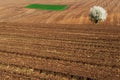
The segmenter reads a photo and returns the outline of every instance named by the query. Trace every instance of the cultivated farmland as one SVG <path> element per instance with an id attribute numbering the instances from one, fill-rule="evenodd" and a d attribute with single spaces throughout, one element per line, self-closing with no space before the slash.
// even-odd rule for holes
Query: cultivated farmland
<path id="1" fill-rule="evenodd" d="M 45 1 L 37 0 L 28 0 L 30 1 L 22 0 L 15 0 L 17 1 L 9 0 L 0 1 L 0 80 L 119 80 L 120 78 L 120 8 L 119 10 L 120 5 L 120 1 L 118 0 L 69 0 L 43 0 Z M 108 12 L 108 17 L 106 21 L 95 25 L 90 22 L 88 18 L 88 14 L 90 7 L 95 5 L 99 5 L 104 7 Z M 23 7 L 27 5 L 32 3 L 57 4 L 63 4 L 68 5 L 67 9 L 63 11 L 50 11 L 42 10 L 28 9 Z"/>
<path id="2" fill-rule="evenodd" d="M 112 24 L 120 25 L 120 13 L 119 15 L 120 9 L 119 10 L 120 5 L 120 1 L 118 0 L 86 0 L 51 0 L 53 1 L 49 0 L 27 0 L 29 1 L 23 0 L 19 0 L 21 1 L 15 0 L 6 0 L 4 1 L 0 1 L 0 22 L 10 22 L 33 23 L 52 23 L 69 24 L 91 24 L 88 17 L 89 11 L 89 10 L 92 6 L 97 5 L 104 7 L 107 11 L 108 12 L 108 16 L 107 21 L 106 21 L 103 23 L 100 24 L 109 24 L 114 25 Z M 66 10 L 62 11 L 51 11 L 39 10 L 23 8 L 26 6 L 33 3 L 42 4 L 62 4 L 68 5 L 68 8 Z M 8 13 L 10 14 L 5 14 Z"/>

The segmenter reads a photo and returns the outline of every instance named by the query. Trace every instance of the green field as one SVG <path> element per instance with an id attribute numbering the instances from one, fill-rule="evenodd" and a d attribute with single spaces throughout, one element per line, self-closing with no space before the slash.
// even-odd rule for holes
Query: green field
<path id="1" fill-rule="evenodd" d="M 66 9 L 67 5 L 56 5 L 44 4 L 31 4 L 24 7 L 27 8 L 37 9 L 46 10 L 55 10 L 53 11 L 65 10 L 65 7 Z"/>

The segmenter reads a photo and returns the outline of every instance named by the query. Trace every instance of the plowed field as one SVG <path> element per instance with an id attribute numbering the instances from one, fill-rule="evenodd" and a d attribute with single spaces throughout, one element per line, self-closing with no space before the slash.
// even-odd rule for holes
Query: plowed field
<path id="1" fill-rule="evenodd" d="M 28 79 L 32 79 L 33 78 L 34 80 L 42 78 L 45 79 L 51 79 L 59 80 L 63 79 L 68 80 L 76 79 L 79 80 L 79 78 L 84 78 L 85 80 L 89 80 L 88 78 L 94 79 L 107 80 L 119 80 L 120 76 L 120 44 L 120 31 L 119 26 L 114 26 L 108 25 L 110 26 L 92 25 L 78 25 L 46 24 L 28 24 L 8 23 L 1 23 L 0 26 L 0 65 L 1 72 L 3 77 L 7 75 L 9 79 L 17 78 Z"/>
<path id="2" fill-rule="evenodd" d="M 120 0 L 27 0 L 29 1 L 23 0 L 1 0 L 0 3 L 0 80 L 119 80 L 120 78 L 120 8 L 119 10 L 120 4 Z M 106 9 L 108 13 L 108 17 L 106 21 L 96 25 L 91 23 L 88 18 L 88 14 L 89 10 L 93 5 L 98 5 L 102 6 Z M 63 4 L 68 5 L 67 9 L 63 11 L 50 11 L 42 10 L 28 9 L 23 7 L 29 4 L 34 4 L 32 3 L 49 4 Z"/>

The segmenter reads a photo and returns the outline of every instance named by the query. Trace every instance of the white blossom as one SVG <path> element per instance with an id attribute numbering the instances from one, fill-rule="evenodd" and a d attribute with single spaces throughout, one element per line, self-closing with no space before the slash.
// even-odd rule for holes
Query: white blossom
<path id="1" fill-rule="evenodd" d="M 92 22 L 97 23 L 97 22 L 106 20 L 107 16 L 107 13 L 105 9 L 99 6 L 93 6 L 90 10 L 89 17 Z"/>

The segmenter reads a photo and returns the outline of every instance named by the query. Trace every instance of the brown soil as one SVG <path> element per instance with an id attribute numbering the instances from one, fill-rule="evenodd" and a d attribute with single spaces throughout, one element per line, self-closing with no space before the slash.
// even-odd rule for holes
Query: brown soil
<path id="1" fill-rule="evenodd" d="M 10 75 L 9 70 L 14 71 L 15 75 L 12 74 L 10 78 L 12 78 L 16 75 L 20 76 L 24 74 L 28 78 L 35 78 L 52 79 L 59 80 L 63 78 L 63 80 L 73 80 L 71 79 L 79 80 L 80 78 L 84 78 L 85 80 L 89 80 L 89 78 L 93 79 L 104 80 L 119 80 L 120 76 L 120 54 L 119 56 L 120 50 L 120 31 L 119 26 L 115 26 L 109 25 L 105 26 L 101 25 L 76 25 L 48 24 L 29 24 L 9 23 L 1 23 L 0 26 L 0 61 L 1 65 L 8 65 L 12 67 L 16 66 L 19 68 L 27 68 L 30 70 L 32 69 L 34 71 L 30 74 L 35 74 L 31 76 L 24 72 L 22 72 L 22 69 L 18 72 L 14 70 L 9 69 L 5 69 L 5 74 L 4 72 L 1 74 L 6 75 Z M 45 75 L 41 77 L 42 73 L 45 73 Z"/>
<path id="2" fill-rule="evenodd" d="M 119 10 L 120 4 L 119 0 L 89 0 L 26 0 L 1 0 L 0 3 L 0 80 L 119 80 L 120 78 L 120 8 Z M 106 21 L 98 24 L 93 24 L 89 21 L 88 14 L 90 7 L 95 6 L 93 5 L 98 5 L 104 7 L 108 13 L 108 17 Z M 68 8 L 63 11 L 52 11 L 38 10 L 23 8 L 27 5 L 32 3 L 57 4 L 67 4 Z"/>

